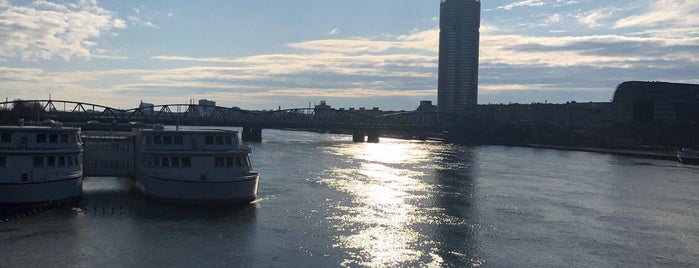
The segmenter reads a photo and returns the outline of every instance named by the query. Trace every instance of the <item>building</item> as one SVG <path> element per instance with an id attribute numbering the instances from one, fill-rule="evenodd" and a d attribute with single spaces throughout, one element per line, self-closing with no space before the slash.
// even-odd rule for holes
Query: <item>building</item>
<path id="1" fill-rule="evenodd" d="M 614 95 L 613 104 L 614 108 L 613 117 L 614 122 L 619 124 L 638 123 L 669 124 L 679 125 L 694 124 L 699 123 L 699 85 L 693 84 L 670 83 L 666 82 L 649 82 L 629 81 L 619 85 Z"/>
<path id="2" fill-rule="evenodd" d="M 143 102 L 141 99 L 141 103 L 139 105 L 139 109 L 145 114 L 153 114 L 154 112 L 154 105 L 155 104 Z"/>
<path id="3" fill-rule="evenodd" d="M 333 108 L 329 105 L 326 104 L 328 103 L 324 100 L 321 100 L 320 104 L 319 105 L 315 105 L 315 110 L 329 110 Z"/>
<path id="4" fill-rule="evenodd" d="M 201 109 L 200 111 L 202 114 L 203 115 L 207 116 L 212 114 L 215 109 L 216 105 L 216 102 L 211 100 L 204 99 L 200 99 L 199 101 L 198 99 L 198 105 L 199 105 Z"/>
<path id="5" fill-rule="evenodd" d="M 426 100 L 421 100 L 420 103 L 419 107 L 416 110 L 416 111 L 421 112 L 435 112 L 437 111 L 437 107 L 436 106 L 432 104 L 432 101 Z"/>
<path id="6" fill-rule="evenodd" d="M 440 36 L 438 82 L 438 105 L 440 112 L 459 113 L 477 105 L 478 83 L 479 39 L 480 15 L 480 0 L 441 0 L 440 9 Z"/>
<path id="7" fill-rule="evenodd" d="M 216 102 L 214 101 L 209 100 L 205 99 L 201 99 L 199 100 L 198 101 L 198 105 L 203 106 L 216 106 Z"/>

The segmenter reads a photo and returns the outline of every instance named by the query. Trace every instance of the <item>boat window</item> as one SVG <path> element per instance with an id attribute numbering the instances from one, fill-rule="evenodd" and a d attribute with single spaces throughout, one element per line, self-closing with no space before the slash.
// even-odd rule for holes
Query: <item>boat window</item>
<path id="1" fill-rule="evenodd" d="M 74 157 L 75 166 L 76 165 L 81 165 L 80 158 L 76 157 Z"/>
<path id="2" fill-rule="evenodd" d="M 56 157 L 52 156 L 48 156 L 50 157 L 47 157 L 47 166 L 52 167 L 56 165 Z"/>
<path id="3" fill-rule="evenodd" d="M 68 140 L 68 134 L 61 134 L 60 137 L 60 142 L 62 143 L 66 143 L 70 142 Z"/>
<path id="4" fill-rule="evenodd" d="M 146 143 L 144 144 L 151 144 L 152 142 L 152 136 L 150 135 L 146 135 L 145 138 L 144 142 Z"/>
<path id="5" fill-rule="evenodd" d="M 167 136 L 164 136 L 163 140 L 163 144 L 169 145 L 172 144 L 172 136 L 171 136 L 165 135 Z"/>
<path id="6" fill-rule="evenodd" d="M 169 167 L 170 165 L 170 158 L 166 157 L 163 157 L 162 160 L 162 166 L 165 167 Z"/>
<path id="7" fill-rule="evenodd" d="M 58 166 L 66 166 L 66 161 L 65 156 L 62 156 L 58 157 Z"/>
<path id="8" fill-rule="evenodd" d="M 37 143 L 46 143 L 47 141 L 47 135 L 43 133 L 39 133 L 38 135 L 37 133 Z"/>
<path id="9" fill-rule="evenodd" d="M 190 157 L 183 157 L 182 160 L 182 166 L 185 167 L 190 167 L 192 166 L 191 159 Z"/>
<path id="10" fill-rule="evenodd" d="M 226 157 L 226 166 L 230 167 L 234 166 L 234 164 L 233 157 Z"/>
<path id="11" fill-rule="evenodd" d="M 5 143 L 11 143 L 11 133 L 2 133 L 1 135 L 0 142 Z"/>
<path id="12" fill-rule="evenodd" d="M 161 143 L 162 136 L 156 135 L 154 135 L 153 138 L 153 143 L 156 144 L 161 144 L 162 142 Z"/>
<path id="13" fill-rule="evenodd" d="M 215 137 L 216 141 L 216 145 L 222 145 L 223 143 L 223 137 L 221 136 L 217 136 Z"/>
<path id="14" fill-rule="evenodd" d="M 34 156 L 33 161 L 33 166 L 36 167 L 40 167 L 44 166 L 44 157 L 40 156 Z"/>
<path id="15" fill-rule="evenodd" d="M 206 136 L 205 139 L 205 144 L 208 145 L 213 145 L 214 141 L 214 138 L 211 136 Z"/>
<path id="16" fill-rule="evenodd" d="M 153 166 L 155 167 L 159 167 L 160 165 L 160 159 L 159 157 L 155 157 L 153 161 Z"/>
<path id="17" fill-rule="evenodd" d="M 4 156 L 0 156 L 0 167 L 6 167 L 6 157 Z"/>
<path id="18" fill-rule="evenodd" d="M 50 134 L 49 137 L 49 142 L 52 143 L 58 143 L 58 134 Z"/>
<path id="19" fill-rule="evenodd" d="M 178 145 L 182 145 L 183 143 L 183 136 L 174 136 L 174 144 Z"/>
<path id="20" fill-rule="evenodd" d="M 71 156 L 67 157 L 67 162 L 69 166 L 73 166 L 74 165 L 73 158 L 74 157 L 69 157 Z"/>
<path id="21" fill-rule="evenodd" d="M 225 137 L 225 141 L 227 145 L 231 145 L 232 143 L 232 139 L 234 138 L 230 136 L 226 136 L 228 137 Z"/>
<path id="22" fill-rule="evenodd" d="M 243 158 L 245 159 L 244 164 L 247 166 L 251 166 L 251 163 L 249 157 L 247 157 L 247 156 Z"/>
<path id="23" fill-rule="evenodd" d="M 215 157 L 215 166 L 218 167 L 223 167 L 224 165 L 224 158 L 222 157 Z"/>
<path id="24" fill-rule="evenodd" d="M 243 166 L 242 162 L 242 158 L 239 156 L 235 158 L 236 162 L 236 166 Z"/>
<path id="25" fill-rule="evenodd" d="M 179 167 L 180 165 L 180 158 L 178 157 L 172 157 L 171 160 L 171 166 L 174 167 Z"/>

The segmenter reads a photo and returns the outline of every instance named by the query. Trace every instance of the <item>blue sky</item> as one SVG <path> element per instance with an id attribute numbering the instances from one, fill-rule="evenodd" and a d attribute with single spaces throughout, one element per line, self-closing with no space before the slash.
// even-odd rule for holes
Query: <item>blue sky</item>
<path id="1" fill-rule="evenodd" d="M 203 98 L 215 100 L 220 106 L 236 106 L 248 109 L 267 109 L 305 107 L 325 99 L 334 107 L 378 107 L 395 110 L 413 110 L 422 99 L 436 101 L 439 0 L 382 0 L 322 1 L 318 0 L 212 1 L 95 1 L 91 0 L 39 1 L 0 0 L 0 97 L 30 99 L 53 98 L 89 102 L 123 108 L 134 108 L 141 100 L 158 104 L 182 103 Z M 631 0 L 623 1 L 573 0 L 482 0 L 479 103 L 513 103 L 583 101 L 610 101 L 617 84 L 629 80 L 656 80 L 699 84 L 699 0 Z"/>

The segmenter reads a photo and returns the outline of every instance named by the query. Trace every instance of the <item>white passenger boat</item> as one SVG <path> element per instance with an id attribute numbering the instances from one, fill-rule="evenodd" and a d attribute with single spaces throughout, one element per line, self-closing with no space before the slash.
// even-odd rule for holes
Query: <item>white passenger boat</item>
<path id="1" fill-rule="evenodd" d="M 699 148 L 683 148 L 679 151 L 678 152 L 677 157 L 680 162 L 686 164 L 695 164 L 695 165 L 699 164 Z"/>
<path id="2" fill-rule="evenodd" d="M 240 144 L 236 131 L 214 130 L 166 130 L 157 126 L 151 130 L 142 130 L 136 137 L 136 167 L 134 178 L 136 188 L 149 197 L 174 201 L 201 203 L 247 203 L 256 199 L 258 184 L 258 173 L 253 171 L 249 156 L 250 148 Z"/>
<path id="3" fill-rule="evenodd" d="M 79 129 L 64 127 L 59 123 L 53 122 L 51 126 L 0 126 L 0 204 L 32 203 L 37 202 L 54 201 L 81 197 L 83 177 L 82 156 L 83 149 Z"/>

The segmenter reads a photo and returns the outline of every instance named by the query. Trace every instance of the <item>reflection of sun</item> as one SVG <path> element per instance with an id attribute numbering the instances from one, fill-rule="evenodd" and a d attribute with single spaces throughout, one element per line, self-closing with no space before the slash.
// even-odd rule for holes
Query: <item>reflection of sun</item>
<path id="1" fill-rule="evenodd" d="M 413 163 L 418 162 L 427 158 L 429 153 L 420 143 L 414 143 L 403 141 L 389 139 L 385 139 L 380 143 L 363 143 L 353 144 L 349 146 L 339 147 L 333 148 L 338 155 L 348 156 L 349 155 L 358 160 L 363 160 L 371 162 L 390 164 L 396 164 Z"/>
<path id="2" fill-rule="evenodd" d="M 381 144 L 355 144 L 336 149 L 339 155 L 349 156 L 359 165 L 350 169 L 337 170 L 324 182 L 335 188 L 352 196 L 352 205 L 335 207 L 341 214 L 333 218 L 337 223 L 335 227 L 348 234 L 338 237 L 338 246 L 352 250 L 359 250 L 359 254 L 346 262 L 342 266 L 398 266 L 416 261 L 421 258 L 432 258 L 426 253 L 414 247 L 421 242 L 421 233 L 413 228 L 415 224 L 426 221 L 424 214 L 416 205 L 424 196 L 424 192 L 429 191 L 430 186 L 415 178 L 424 175 L 420 172 L 401 168 L 403 164 L 417 163 L 426 159 L 428 153 L 423 146 L 403 141 L 399 142 L 385 142 L 383 139 Z"/>

